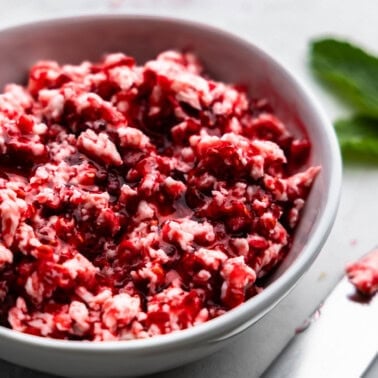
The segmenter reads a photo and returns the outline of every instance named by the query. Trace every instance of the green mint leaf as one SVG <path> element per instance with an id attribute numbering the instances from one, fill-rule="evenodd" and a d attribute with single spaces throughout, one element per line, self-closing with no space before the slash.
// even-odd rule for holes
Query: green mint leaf
<path id="1" fill-rule="evenodd" d="M 378 163 L 378 119 L 369 118 L 362 116 L 356 116 L 351 118 L 339 120 L 335 122 L 335 128 L 343 155 L 345 160 L 368 163 Z"/>
<path id="2" fill-rule="evenodd" d="M 359 113 L 373 117 L 378 117 L 378 58 L 369 54 L 360 48 L 349 43 L 333 39 L 322 39 L 311 42 L 310 59 L 310 63 L 312 68 L 318 77 L 326 84 L 341 98 L 353 106 Z"/>

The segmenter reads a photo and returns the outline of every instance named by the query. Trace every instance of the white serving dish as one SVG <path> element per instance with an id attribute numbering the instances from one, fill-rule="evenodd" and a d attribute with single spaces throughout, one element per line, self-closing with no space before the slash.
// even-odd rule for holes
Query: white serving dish
<path id="1" fill-rule="evenodd" d="M 84 59 L 97 60 L 105 53 L 121 51 L 136 57 L 140 63 L 169 48 L 191 48 L 198 54 L 213 77 L 223 81 L 246 83 L 253 97 L 267 97 L 278 115 L 289 124 L 294 132 L 306 132 L 312 143 L 312 151 L 309 164 L 323 166 L 311 192 L 296 234 L 294 245 L 286 259 L 271 279 L 271 283 L 262 293 L 222 316 L 193 328 L 162 336 L 141 340 L 110 342 L 84 342 L 55 340 L 27 335 L 0 326 L 0 358 L 31 368 L 59 375 L 82 376 L 133 376 L 156 372 L 188 363 L 217 351 L 231 339 L 251 326 L 275 306 L 294 286 L 297 281 L 310 266 L 320 251 L 331 229 L 338 205 L 341 183 L 341 162 L 339 149 L 332 126 L 315 99 L 293 74 L 256 46 L 224 32 L 207 26 L 181 20 L 153 17 L 119 15 L 115 16 L 91 16 L 60 19 L 34 23 L 11 28 L 0 32 L 0 85 L 10 82 L 23 83 L 28 69 L 35 61 L 42 59 L 53 59 L 63 63 L 78 63 Z"/>

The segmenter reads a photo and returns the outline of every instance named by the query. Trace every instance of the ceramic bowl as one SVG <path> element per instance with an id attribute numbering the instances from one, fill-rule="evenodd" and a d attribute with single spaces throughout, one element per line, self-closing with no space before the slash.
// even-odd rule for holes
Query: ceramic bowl
<path id="1" fill-rule="evenodd" d="M 0 326 L 0 358 L 31 368 L 59 375 L 84 376 L 131 376 L 151 373 L 179 366 L 210 354 L 220 349 L 229 341 L 252 325 L 284 298 L 312 263 L 320 251 L 331 229 L 337 209 L 341 184 L 341 162 L 339 149 L 332 126 L 314 98 L 297 79 L 295 75 L 251 42 L 244 41 L 232 35 L 205 25 L 174 19 L 122 15 L 79 17 L 51 20 L 14 27 L 0 32 L 0 87 L 9 82 L 24 83 L 28 67 L 39 59 L 53 59 L 63 63 L 78 63 L 83 60 L 97 60 L 105 53 L 122 51 L 136 57 L 139 63 L 156 56 L 159 52 L 171 48 L 179 49 L 190 48 L 198 54 L 213 77 L 226 82 L 240 82 L 246 84 L 254 97 L 264 97 L 268 99 L 277 113 L 290 127 L 293 132 L 306 133 L 312 143 L 312 151 L 309 164 L 322 166 L 322 170 L 315 183 L 309 197 L 290 253 L 273 276 L 265 291 L 216 319 L 189 329 L 149 339 L 112 342 L 86 342 L 54 340 L 23 334 Z"/>

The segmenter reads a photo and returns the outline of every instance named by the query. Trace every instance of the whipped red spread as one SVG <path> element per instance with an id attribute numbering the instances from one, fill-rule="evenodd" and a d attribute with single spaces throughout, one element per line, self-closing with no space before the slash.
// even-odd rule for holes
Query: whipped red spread
<path id="1" fill-rule="evenodd" d="M 357 261 L 350 263 L 346 266 L 346 272 L 349 280 L 356 288 L 360 293 L 369 296 L 373 296 L 378 290 L 378 248 L 375 249 Z"/>
<path id="2" fill-rule="evenodd" d="M 137 65 L 133 58 L 122 54 L 110 54 L 98 63 L 84 62 L 78 65 L 60 65 L 53 61 L 40 61 L 30 69 L 27 86 L 7 85 L 0 99 L 0 324 L 28 334 L 71 340 L 112 340 L 144 338 L 184 329 L 212 319 L 241 304 L 261 291 L 261 282 L 287 254 L 306 198 L 319 167 L 303 168 L 309 155 L 310 143 L 305 137 L 294 137 L 264 99 L 250 99 L 243 88 L 212 80 L 205 75 L 196 57 L 191 54 L 167 51 L 142 66 Z"/>

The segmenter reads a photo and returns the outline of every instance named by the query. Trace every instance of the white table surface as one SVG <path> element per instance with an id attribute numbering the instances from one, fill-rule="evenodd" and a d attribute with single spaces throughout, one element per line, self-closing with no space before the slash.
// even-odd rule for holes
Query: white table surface
<path id="1" fill-rule="evenodd" d="M 326 93 L 311 76 L 307 67 L 307 52 L 309 39 L 323 35 L 336 35 L 349 38 L 378 53 L 378 29 L 377 25 L 378 1 L 374 0 L 221 0 L 67 0 L 63 1 L 49 0 L 0 0 L 0 28 L 28 21 L 75 14 L 133 13 L 175 16 L 199 21 L 223 28 L 257 44 L 268 51 L 300 76 L 319 98 L 331 119 L 347 114 L 347 110 Z M 342 198 L 336 222 L 331 235 L 316 262 L 288 297 L 264 318 L 223 350 L 212 356 L 195 363 L 164 373 L 156 374 L 156 378 L 192 377 L 221 378 L 251 378 L 259 376 L 293 335 L 296 327 L 313 311 L 342 275 L 345 264 L 378 244 L 378 167 L 349 166 L 344 168 Z M 28 370 L 0 361 L 0 378 L 24 378 L 49 377 L 44 374 Z"/>

